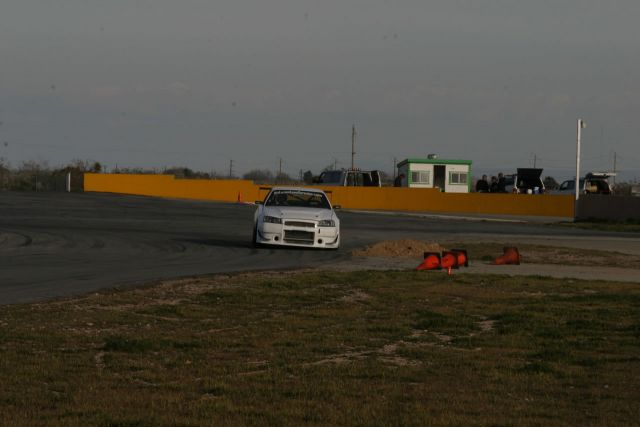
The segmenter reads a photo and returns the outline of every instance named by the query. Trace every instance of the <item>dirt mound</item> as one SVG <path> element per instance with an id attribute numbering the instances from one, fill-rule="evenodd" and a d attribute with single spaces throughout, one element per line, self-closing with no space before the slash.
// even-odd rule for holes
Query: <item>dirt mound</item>
<path id="1" fill-rule="evenodd" d="M 354 250 L 352 253 L 353 256 L 364 257 L 409 257 L 422 258 L 424 252 L 440 252 L 447 249 L 436 243 L 430 243 L 409 239 L 384 241 L 368 246 L 363 249 Z"/>

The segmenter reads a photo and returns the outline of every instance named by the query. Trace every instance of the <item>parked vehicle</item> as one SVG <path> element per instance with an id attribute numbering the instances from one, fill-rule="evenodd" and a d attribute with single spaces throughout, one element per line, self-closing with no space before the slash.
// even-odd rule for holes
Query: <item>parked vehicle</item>
<path id="1" fill-rule="evenodd" d="M 354 186 L 377 187 L 381 187 L 381 173 L 377 170 L 372 170 L 368 171 L 356 169 L 349 169 L 345 170 L 323 171 L 315 181 L 316 184 L 335 186 Z"/>
<path id="2" fill-rule="evenodd" d="M 594 172 L 593 173 L 589 173 L 583 178 L 579 179 L 579 189 L 581 194 L 598 194 L 611 195 L 612 190 L 607 178 L 616 174 L 608 173 Z M 561 183 L 560 187 L 551 194 L 575 194 L 575 179 L 567 180 Z"/>
<path id="3" fill-rule="evenodd" d="M 541 194 L 545 192 L 545 186 L 541 178 L 543 169 L 539 168 L 517 168 L 517 174 L 505 175 L 506 188 L 506 192 L 511 193 L 534 194 Z"/>
<path id="4" fill-rule="evenodd" d="M 334 210 L 337 206 L 333 207 L 323 190 L 297 187 L 275 187 L 270 190 L 264 201 L 257 201 L 258 208 L 254 214 L 253 245 L 279 245 L 333 249 L 338 249 L 340 245 L 340 222 Z"/>

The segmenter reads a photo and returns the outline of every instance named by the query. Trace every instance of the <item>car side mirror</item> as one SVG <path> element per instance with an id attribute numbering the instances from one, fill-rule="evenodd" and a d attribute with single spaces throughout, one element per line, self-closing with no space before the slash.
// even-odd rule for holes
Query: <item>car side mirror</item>
<path id="1" fill-rule="evenodd" d="M 258 205 L 262 205 L 263 203 L 263 201 L 259 200 L 255 201 L 255 204 Z"/>
<path id="2" fill-rule="evenodd" d="M 341 205 L 334 205 L 333 208 L 334 210 L 338 210 L 341 209 Z"/>

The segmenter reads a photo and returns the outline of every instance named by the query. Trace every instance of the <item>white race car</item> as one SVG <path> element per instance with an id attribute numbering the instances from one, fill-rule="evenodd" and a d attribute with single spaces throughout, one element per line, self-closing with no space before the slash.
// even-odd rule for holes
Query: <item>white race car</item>
<path id="1" fill-rule="evenodd" d="M 322 190 L 316 189 L 293 187 L 275 187 L 270 190 L 263 202 L 255 202 L 259 205 L 254 217 L 253 243 L 257 245 L 266 244 L 334 249 L 338 249 L 340 242 L 340 222 L 333 208 L 326 195 Z"/>

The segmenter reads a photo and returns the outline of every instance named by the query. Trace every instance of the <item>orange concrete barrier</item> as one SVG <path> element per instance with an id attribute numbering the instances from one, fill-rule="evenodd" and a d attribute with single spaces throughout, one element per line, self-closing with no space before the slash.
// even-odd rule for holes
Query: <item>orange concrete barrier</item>
<path id="1" fill-rule="evenodd" d="M 237 202 L 239 194 L 243 200 L 252 202 L 259 199 L 259 188 L 250 180 L 211 180 L 189 179 L 177 179 L 172 175 L 148 175 L 126 174 L 101 174 L 85 173 L 84 191 L 93 192 L 104 192 L 162 197 Z"/>
<path id="2" fill-rule="evenodd" d="M 574 218 L 574 201 L 572 196 L 509 194 L 465 193 L 443 193 L 436 189 L 381 187 L 327 187 L 317 186 L 328 192 L 332 203 L 350 209 L 426 212 L 445 213 L 565 217 Z M 175 198 L 179 198 L 233 202 L 240 200 L 247 202 L 264 199 L 268 191 L 248 180 L 223 180 L 177 179 L 171 175 L 100 174 L 88 173 L 84 177 L 84 190 L 90 192 L 105 192 Z"/>

